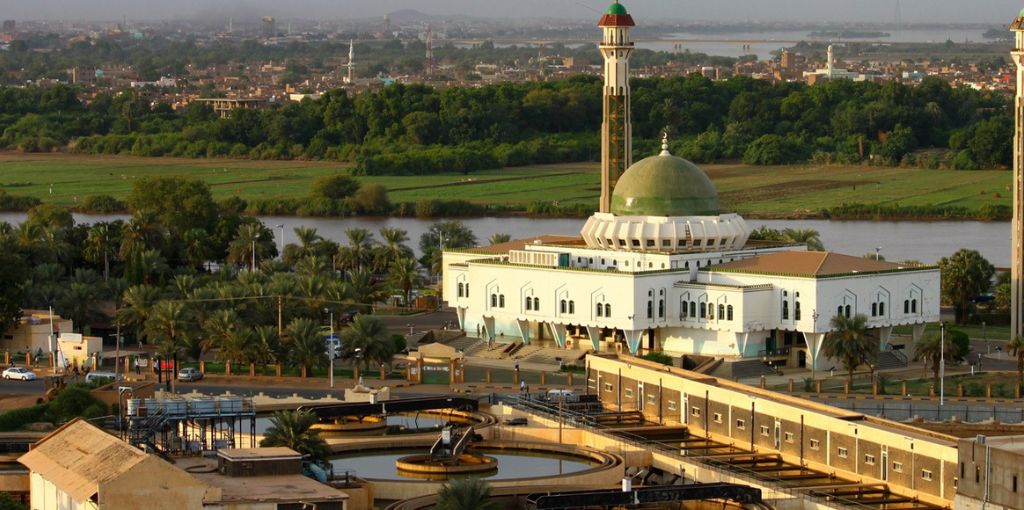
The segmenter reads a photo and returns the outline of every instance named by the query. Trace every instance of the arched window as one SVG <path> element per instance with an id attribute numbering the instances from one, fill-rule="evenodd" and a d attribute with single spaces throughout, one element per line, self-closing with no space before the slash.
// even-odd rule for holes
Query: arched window
<path id="1" fill-rule="evenodd" d="M 463 297 L 464 295 L 464 283 L 460 282 L 458 284 L 458 297 Z"/>
<path id="2" fill-rule="evenodd" d="M 563 300 L 560 301 L 560 313 L 564 313 L 563 314 L 567 312 L 567 301 L 563 299 Z"/>
<path id="3" fill-rule="evenodd" d="M 916 299 L 912 299 L 911 302 L 911 312 L 913 313 L 917 313 L 917 301 Z"/>
<path id="4" fill-rule="evenodd" d="M 734 317 L 733 309 L 733 305 L 728 305 L 727 308 L 727 320 L 732 321 Z"/>
<path id="5" fill-rule="evenodd" d="M 647 300 L 647 318 L 649 319 L 653 318 L 653 301 L 649 300 L 648 302 Z"/>
<path id="6" fill-rule="evenodd" d="M 904 303 L 904 312 L 902 313 L 906 314 L 910 313 L 910 302 L 909 300 L 905 300 Z"/>
<path id="7" fill-rule="evenodd" d="M 874 317 L 878 315 L 878 303 L 872 303 L 872 307 L 871 316 Z"/>
<path id="8" fill-rule="evenodd" d="M 690 301 L 690 310 L 689 315 L 691 318 L 695 318 L 697 313 L 697 309 L 696 302 L 692 301 Z"/>
<path id="9" fill-rule="evenodd" d="M 532 298 L 528 297 L 525 300 L 525 309 L 529 311 L 530 310 L 532 310 Z"/>
<path id="10" fill-rule="evenodd" d="M 879 316 L 885 316 L 885 304 L 884 302 L 880 302 L 879 305 L 879 313 L 878 311 Z"/>
<path id="11" fill-rule="evenodd" d="M 725 312 L 725 305 L 719 303 L 718 308 L 718 316 L 719 320 L 724 320 L 726 315 Z"/>
<path id="12" fill-rule="evenodd" d="M 601 317 L 603 316 L 603 305 L 599 302 L 596 306 L 596 316 Z"/>
<path id="13" fill-rule="evenodd" d="M 605 317 L 611 317 L 611 305 L 609 304 L 605 304 Z"/>
<path id="14" fill-rule="evenodd" d="M 569 303 L 569 309 L 568 307 L 569 312 L 568 313 L 570 314 L 574 314 L 575 312 L 574 300 L 570 300 Z"/>
<path id="15" fill-rule="evenodd" d="M 539 298 L 535 297 L 533 299 L 533 307 L 534 311 L 539 311 L 540 309 L 539 302 Z"/>
<path id="16" fill-rule="evenodd" d="M 799 321 L 801 318 L 801 306 L 799 301 L 795 301 L 794 315 L 794 319 Z"/>
<path id="17" fill-rule="evenodd" d="M 851 305 L 845 305 L 845 316 L 848 318 L 852 317 L 851 316 Z"/>
<path id="18" fill-rule="evenodd" d="M 700 318 L 702 319 L 706 318 L 707 314 L 707 304 L 701 301 L 700 306 Z"/>
<path id="19" fill-rule="evenodd" d="M 664 299 L 660 299 L 659 301 L 658 316 L 660 318 L 665 318 L 665 303 Z"/>
<path id="20" fill-rule="evenodd" d="M 783 301 L 782 306 L 782 319 L 784 320 L 788 320 L 789 318 L 789 302 L 787 301 Z"/>
<path id="21" fill-rule="evenodd" d="M 505 296 L 503 295 L 499 295 L 499 306 L 500 308 L 504 308 L 505 306 Z"/>
<path id="22" fill-rule="evenodd" d="M 686 301 L 682 301 L 681 306 L 681 317 L 685 318 L 688 314 L 688 302 Z"/>
<path id="23" fill-rule="evenodd" d="M 843 314 L 843 306 L 841 305 L 837 307 L 837 316 L 842 316 Z"/>
<path id="24" fill-rule="evenodd" d="M 491 297 L 491 306 L 493 307 L 497 307 L 498 305 L 497 298 L 497 294 L 492 294 Z"/>

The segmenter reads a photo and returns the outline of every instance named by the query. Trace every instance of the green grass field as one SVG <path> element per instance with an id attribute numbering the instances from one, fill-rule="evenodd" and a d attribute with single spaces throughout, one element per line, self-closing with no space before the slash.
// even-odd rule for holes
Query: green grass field
<path id="1" fill-rule="evenodd" d="M 986 204 L 1011 205 L 1012 197 L 1010 171 L 961 171 L 803 165 L 776 167 L 754 167 L 743 165 L 705 165 L 705 169 L 718 188 L 724 208 L 752 217 L 787 217 L 802 216 L 845 203 L 960 206 L 975 210 Z M 217 199 L 235 196 L 247 199 L 306 197 L 311 181 L 317 176 L 349 172 L 349 165 L 329 162 L 288 161 L 206 160 L 163 158 L 105 157 L 3 153 L 0 157 L 0 187 L 11 194 L 36 196 L 47 202 L 70 206 L 88 195 L 102 194 L 125 198 L 139 178 L 157 176 L 178 176 L 202 179 L 208 183 Z M 520 206 L 533 202 L 596 203 L 599 193 L 599 176 L 597 163 L 555 164 L 477 172 L 469 175 L 449 174 L 421 177 L 359 177 L 363 183 L 381 183 L 389 189 L 392 202 L 414 202 L 421 199 L 462 199 L 480 203 Z"/>

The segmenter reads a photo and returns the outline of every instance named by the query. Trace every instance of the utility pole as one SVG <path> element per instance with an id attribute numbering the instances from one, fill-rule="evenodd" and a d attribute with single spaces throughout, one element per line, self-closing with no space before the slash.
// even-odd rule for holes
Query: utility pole
<path id="1" fill-rule="evenodd" d="M 277 326 L 279 338 L 283 335 L 283 298 L 281 295 L 277 295 Z"/>
<path id="2" fill-rule="evenodd" d="M 944 368 L 945 364 L 944 359 L 944 347 L 945 343 L 944 339 L 945 325 L 945 321 L 940 324 L 940 363 L 939 367 L 940 389 L 940 406 L 944 406 Z"/>

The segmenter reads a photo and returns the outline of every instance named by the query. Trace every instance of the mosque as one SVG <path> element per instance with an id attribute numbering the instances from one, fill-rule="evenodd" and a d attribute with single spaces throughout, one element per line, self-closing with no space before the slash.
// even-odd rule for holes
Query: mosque
<path id="1" fill-rule="evenodd" d="M 602 126 L 602 190 L 599 208 L 584 224 L 579 236 L 544 236 L 484 247 L 443 252 L 443 299 L 456 310 L 461 328 L 490 342 L 553 342 L 561 348 L 641 354 L 650 351 L 721 358 L 730 361 L 752 359 L 771 360 L 777 364 L 818 369 L 830 366 L 821 357 L 822 344 L 834 316 L 866 315 L 868 327 L 882 350 L 888 349 L 894 326 L 910 326 L 915 341 L 923 334 L 925 323 L 939 321 L 941 275 L 936 267 L 894 263 L 834 253 L 809 251 L 805 245 L 749 240 L 751 229 L 739 214 L 722 212 L 716 186 L 697 165 L 669 153 L 667 137 L 660 152 L 632 164 L 629 59 L 633 46 L 628 33 L 634 21 L 620 2 L 611 5 L 598 23 L 605 33 L 600 48 L 605 60 L 604 119 Z"/>

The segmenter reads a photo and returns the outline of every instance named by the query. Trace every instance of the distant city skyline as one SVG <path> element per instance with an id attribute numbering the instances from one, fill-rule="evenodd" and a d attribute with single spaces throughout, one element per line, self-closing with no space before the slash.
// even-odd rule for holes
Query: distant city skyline
<path id="1" fill-rule="evenodd" d="M 283 18 L 333 19 L 378 17 L 400 9 L 416 9 L 428 14 L 442 16 L 455 14 L 487 18 L 592 19 L 610 3 L 604 0 L 377 0 L 371 4 L 363 0 L 301 0 L 286 4 L 273 0 L 178 0 L 174 2 L 146 0 L 0 0 L 0 17 L 22 20 L 69 20 L 94 21 L 128 19 L 142 20 L 204 18 L 220 15 L 258 16 L 273 15 Z M 651 20 L 765 21 L 826 22 L 891 22 L 896 19 L 896 0 L 724 0 L 634 0 L 623 2 L 638 21 Z M 967 4 L 961 0 L 901 0 L 901 19 L 905 23 L 1007 23 L 1024 4 L 1021 0 L 989 0 Z"/>

